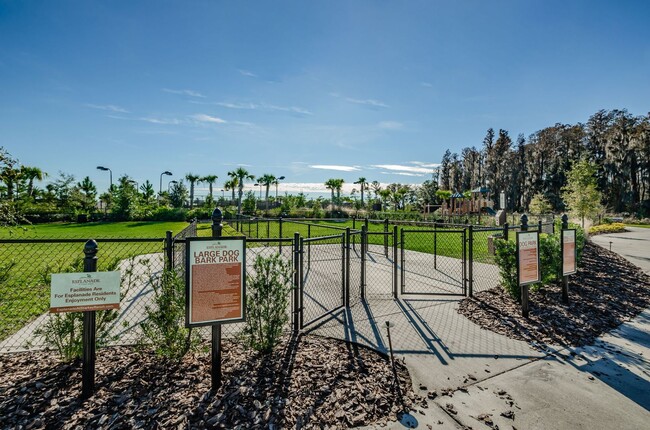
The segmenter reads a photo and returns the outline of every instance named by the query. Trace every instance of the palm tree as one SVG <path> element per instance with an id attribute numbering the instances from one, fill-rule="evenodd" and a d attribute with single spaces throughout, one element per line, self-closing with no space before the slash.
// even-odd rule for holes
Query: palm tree
<path id="1" fill-rule="evenodd" d="M 202 183 L 203 182 L 209 184 L 209 193 L 210 199 L 212 202 L 213 198 L 213 185 L 219 177 L 216 175 L 207 175 L 201 178 Z"/>
<path id="2" fill-rule="evenodd" d="M 41 181 L 49 175 L 37 167 L 25 166 L 21 166 L 21 173 L 22 177 L 28 181 L 27 194 L 28 198 L 33 196 L 34 188 L 33 184 L 35 179 Z"/>
<path id="3" fill-rule="evenodd" d="M 189 173 L 185 175 L 185 177 L 190 183 L 190 209 L 194 208 L 193 207 L 194 199 L 194 192 L 195 184 L 199 182 L 200 182 L 201 177 L 197 175 L 190 173 Z"/>
<path id="4" fill-rule="evenodd" d="M 232 192 L 231 203 L 235 201 L 235 191 L 238 185 L 238 181 L 237 178 L 232 178 L 229 180 L 224 182 L 224 188 L 227 192 L 229 190 Z"/>
<path id="5" fill-rule="evenodd" d="M 17 183 L 21 178 L 21 170 L 13 167 L 13 165 L 8 165 L 0 171 L 0 180 L 5 183 L 6 188 L 7 200 L 10 201 L 14 201 L 14 191 Z"/>
<path id="6" fill-rule="evenodd" d="M 274 175 L 270 174 L 264 174 L 258 178 L 258 182 L 260 185 L 265 185 L 266 210 L 268 213 L 269 205 L 269 193 L 270 185 L 277 183 L 277 179 Z"/>
<path id="7" fill-rule="evenodd" d="M 363 208 L 364 204 L 364 192 L 368 184 L 365 177 L 359 177 L 355 184 L 359 184 L 360 186 L 361 205 Z"/>
<path id="8" fill-rule="evenodd" d="M 331 211 L 335 210 L 334 209 L 335 193 L 337 181 L 336 179 L 330 178 L 324 184 L 327 189 L 331 190 Z"/>
<path id="9" fill-rule="evenodd" d="M 382 210 L 386 209 L 385 208 L 385 203 L 390 197 L 392 193 L 390 189 L 386 188 L 387 189 L 380 189 L 378 192 L 379 195 L 381 200 L 382 206 Z"/>
<path id="10" fill-rule="evenodd" d="M 253 181 L 255 178 L 255 176 L 249 173 L 246 169 L 242 167 L 238 167 L 237 169 L 231 172 L 228 172 L 228 175 L 232 177 L 237 179 L 238 195 L 237 210 L 237 214 L 240 215 L 241 213 L 241 206 L 244 184 L 245 181 L 248 180 Z"/>

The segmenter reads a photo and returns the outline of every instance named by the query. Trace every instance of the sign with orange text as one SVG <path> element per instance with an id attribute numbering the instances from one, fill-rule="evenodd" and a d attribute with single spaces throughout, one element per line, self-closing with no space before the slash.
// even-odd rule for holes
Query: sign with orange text
<path id="1" fill-rule="evenodd" d="M 517 261 L 518 283 L 521 286 L 537 283 L 541 281 L 541 275 L 539 253 L 539 234 L 536 230 L 535 232 L 517 232 Z"/>
<path id="2" fill-rule="evenodd" d="M 244 238 L 236 238 L 225 237 L 217 239 L 207 238 L 186 238 L 186 326 L 192 326 L 211 325 L 221 323 L 241 322 L 245 320 L 245 304 L 246 300 L 245 289 L 245 252 L 246 246 Z"/>
<path id="3" fill-rule="evenodd" d="M 562 230 L 561 242 L 562 256 L 562 275 L 565 276 L 573 274 L 577 272 L 576 265 L 577 256 L 576 239 L 576 229 L 569 229 L 567 230 Z"/>

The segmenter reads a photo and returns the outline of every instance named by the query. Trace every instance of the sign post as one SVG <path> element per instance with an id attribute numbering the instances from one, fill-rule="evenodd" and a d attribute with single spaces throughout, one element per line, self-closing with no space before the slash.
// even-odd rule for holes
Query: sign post
<path id="1" fill-rule="evenodd" d="M 568 280 L 569 276 L 577 272 L 577 263 L 576 230 L 566 228 L 568 227 L 567 216 L 563 215 L 562 219 L 561 250 L 562 274 L 563 279 L 562 294 L 562 299 L 563 303 L 569 303 L 568 290 Z"/>
<path id="2" fill-rule="evenodd" d="M 96 333 L 96 310 L 104 310 L 119 309 L 120 301 L 120 272 L 96 272 L 97 266 L 97 253 L 98 247 L 96 241 L 88 240 L 84 247 L 84 272 L 52 274 L 50 294 L 50 313 L 77 312 L 83 312 L 82 341 L 83 348 L 82 357 L 82 399 L 88 399 L 94 392 L 94 388 Z"/>
<path id="3" fill-rule="evenodd" d="M 529 315 L 529 285 L 540 282 L 541 278 L 539 251 L 539 232 L 535 231 L 531 232 L 525 231 L 517 232 L 517 275 L 518 283 L 521 289 L 521 293 L 522 315 L 527 318 Z"/>
<path id="4" fill-rule="evenodd" d="M 211 357 L 212 363 L 211 378 L 213 392 L 221 386 L 221 324 L 241 322 L 245 321 L 245 269 L 246 265 L 245 252 L 246 248 L 245 237 L 221 237 L 221 211 L 217 208 L 213 213 L 213 238 L 186 238 L 186 327 L 212 325 L 212 350 Z"/>

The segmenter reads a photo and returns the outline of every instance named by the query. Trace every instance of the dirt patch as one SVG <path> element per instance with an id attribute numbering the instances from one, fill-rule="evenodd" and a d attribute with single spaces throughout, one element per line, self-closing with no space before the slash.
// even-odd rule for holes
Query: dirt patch
<path id="1" fill-rule="evenodd" d="M 523 341 L 566 346 L 578 346 L 592 343 L 595 338 L 630 320 L 650 305 L 650 278 L 639 269 L 620 256 L 592 243 L 586 243 L 581 266 L 576 274 L 570 277 L 569 292 L 570 303 L 566 305 L 561 302 L 561 288 L 560 284 L 544 286 L 530 295 L 531 306 L 529 320 L 521 316 L 521 306 L 501 288 L 495 288 L 477 293 L 471 298 L 464 299 L 459 305 L 459 312 L 483 328 Z"/>
<path id="2" fill-rule="evenodd" d="M 409 374 L 403 364 L 397 362 L 396 371 L 400 382 L 397 388 L 392 366 L 384 357 L 370 350 L 340 341 L 312 336 L 305 336 L 295 339 L 286 339 L 272 354 L 265 356 L 253 353 L 232 342 L 225 342 L 223 353 L 223 385 L 213 396 L 210 392 L 210 352 L 188 356 L 179 363 L 167 362 L 149 352 L 127 347 L 106 348 L 98 351 L 97 360 L 96 395 L 83 403 L 79 398 L 81 387 L 81 362 L 63 363 L 51 352 L 24 353 L 0 356 L 0 428 L 51 429 L 99 428 L 111 429 L 134 428 L 322 428 L 326 426 L 337 428 L 384 423 L 397 418 L 398 413 L 408 409 L 419 397 L 412 392 Z"/>

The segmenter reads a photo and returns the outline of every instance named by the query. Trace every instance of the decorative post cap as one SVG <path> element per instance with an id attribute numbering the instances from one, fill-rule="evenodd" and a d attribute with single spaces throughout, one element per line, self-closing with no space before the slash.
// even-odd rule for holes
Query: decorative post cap
<path id="1" fill-rule="evenodd" d="M 89 240 L 85 243 L 84 248 L 84 253 L 87 257 L 91 257 L 96 255 L 98 251 L 98 245 L 96 241 L 94 240 Z"/>
<path id="2" fill-rule="evenodd" d="M 215 223 L 220 223 L 223 219 L 223 215 L 221 210 L 217 207 L 218 208 L 215 208 L 212 214 L 211 218 L 214 224 Z"/>

